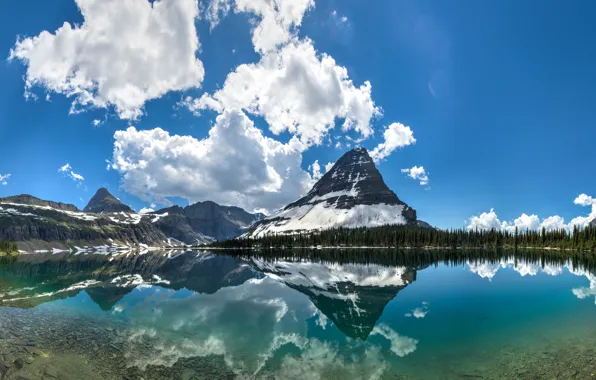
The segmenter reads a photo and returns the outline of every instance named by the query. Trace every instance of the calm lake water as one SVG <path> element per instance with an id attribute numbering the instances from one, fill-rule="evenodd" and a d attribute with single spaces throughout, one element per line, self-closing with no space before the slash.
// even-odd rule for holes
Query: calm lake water
<path id="1" fill-rule="evenodd" d="M 494 253 L 387 252 L 371 251 L 347 251 L 279 252 L 274 255 L 244 257 L 204 252 L 103 255 L 24 255 L 16 261 L 0 264 L 0 379 L 319 379 L 587 379 L 596 377 L 596 270 L 589 259 L 565 260 L 537 252 L 530 255 Z"/>

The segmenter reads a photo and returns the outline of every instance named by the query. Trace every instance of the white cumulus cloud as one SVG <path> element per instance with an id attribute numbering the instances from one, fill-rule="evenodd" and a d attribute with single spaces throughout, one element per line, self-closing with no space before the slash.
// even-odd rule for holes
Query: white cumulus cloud
<path id="1" fill-rule="evenodd" d="M 378 163 L 390 155 L 396 149 L 417 143 L 414 137 L 413 132 L 409 126 L 406 126 L 401 123 L 392 123 L 384 132 L 384 142 L 380 144 L 371 151 L 370 154 L 374 161 Z"/>
<path id="2" fill-rule="evenodd" d="M 322 177 L 324 173 L 321 170 L 320 164 L 319 163 L 317 159 L 313 164 L 309 166 L 309 171 L 312 171 L 312 176 L 313 180 L 318 180 Z"/>
<path id="3" fill-rule="evenodd" d="M 11 174 L 9 173 L 7 174 L 3 174 L 5 175 L 0 174 L 0 184 L 5 185 L 9 184 L 8 183 L 9 178 L 10 180 Z"/>
<path id="4" fill-rule="evenodd" d="M 59 168 L 58 171 L 59 172 L 66 176 L 70 178 L 74 181 L 80 184 L 83 180 L 84 182 L 84 178 L 83 176 L 79 174 L 74 172 L 70 164 L 66 163 L 66 164 Z"/>
<path id="5" fill-rule="evenodd" d="M 466 229 L 471 230 L 488 230 L 493 229 L 513 232 L 517 226 L 519 231 L 532 230 L 539 230 L 543 228 L 548 231 L 562 229 L 566 229 L 570 231 L 575 227 L 582 228 L 588 226 L 590 222 L 596 219 L 596 199 L 585 194 L 581 194 L 574 200 L 574 204 L 582 206 L 591 206 L 591 211 L 589 215 L 575 217 L 567 224 L 562 217 L 557 215 L 548 217 L 541 220 L 536 214 L 528 215 L 524 213 L 512 222 L 505 221 L 501 221 L 492 208 L 489 213 L 484 212 L 477 216 L 474 216 L 469 219 Z"/>
<path id="6" fill-rule="evenodd" d="M 221 17 L 223 17 L 232 9 L 237 13 L 243 12 L 249 14 L 254 17 L 252 33 L 252 40 L 255 51 L 261 53 L 265 53 L 276 49 L 281 45 L 289 41 L 296 36 L 297 28 L 302 22 L 304 14 L 310 9 L 314 7 L 314 0 L 211 0 L 206 9 L 206 17 L 213 29 L 219 22 Z"/>
<path id="7" fill-rule="evenodd" d="M 217 117 L 216 122 L 205 139 L 200 140 L 190 136 L 171 135 L 161 128 L 142 131 L 133 127 L 114 133 L 115 143 L 111 167 L 122 174 L 122 188 L 146 201 L 155 201 L 168 204 L 166 197 L 179 196 L 193 202 L 209 199 L 222 204 L 237 205 L 249 210 L 258 208 L 273 209 L 286 205 L 308 191 L 313 180 L 310 174 L 301 168 L 303 145 L 295 138 L 284 144 L 265 136 L 242 111 L 225 111 Z"/>
<path id="8" fill-rule="evenodd" d="M 205 94 L 199 99 L 187 97 L 181 104 L 196 114 L 205 109 L 213 109 L 220 112 L 226 109 L 242 109 L 256 116 L 263 116 L 274 134 L 278 134 L 287 131 L 300 137 L 303 142 L 309 144 L 321 144 L 328 131 L 334 127 L 336 118 L 344 119 L 342 127 L 343 131 L 354 130 L 361 134 L 363 138 L 367 138 L 374 132 L 371 123 L 374 117 L 381 115 L 381 110 L 375 104 L 371 96 L 372 85 L 368 81 L 359 87 L 355 86 L 349 76 L 346 68 L 339 66 L 331 56 L 324 54 L 319 56 L 309 39 L 301 42 L 293 41 L 279 50 L 264 55 L 257 64 L 242 64 L 233 72 L 229 74 L 222 88 L 211 95 Z"/>
<path id="9" fill-rule="evenodd" d="M 82 25 L 72 25 L 66 22 L 54 32 L 44 31 L 35 37 L 19 38 L 10 53 L 10 60 L 18 59 L 26 64 L 26 95 L 36 86 L 73 98 L 71 112 L 79 112 L 88 107 L 107 108 L 113 105 L 121 119 L 135 119 L 143 115 L 143 106 L 149 100 L 158 98 L 170 91 L 199 87 L 204 77 L 203 64 L 195 55 L 200 47 L 194 20 L 198 17 L 198 4 L 196 0 L 158 0 L 151 2 L 147 0 L 75 0 L 84 18 Z"/>
<path id="10" fill-rule="evenodd" d="M 419 166 L 415 166 L 409 169 L 402 169 L 401 172 L 406 174 L 411 178 L 420 181 L 420 185 L 427 185 L 429 181 L 428 172 L 427 174 L 423 166 L 417 167 Z"/>
<path id="11" fill-rule="evenodd" d="M 328 162 L 325 166 L 325 173 L 329 172 L 335 164 L 334 162 Z"/>

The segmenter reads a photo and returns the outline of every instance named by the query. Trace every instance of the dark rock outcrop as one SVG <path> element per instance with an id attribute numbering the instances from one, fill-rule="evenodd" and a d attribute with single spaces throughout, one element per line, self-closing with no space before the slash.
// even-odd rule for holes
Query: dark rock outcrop
<path id="1" fill-rule="evenodd" d="M 83 211 L 90 213 L 110 213 L 121 212 L 134 213 L 134 211 L 128 206 L 124 204 L 119 200 L 109 193 L 109 191 L 105 188 L 100 188 L 96 193 L 91 199 Z"/>
<path id="2" fill-rule="evenodd" d="M 432 226 L 428 223 L 421 220 L 418 220 L 416 224 L 417 224 L 418 227 L 425 228 L 435 228 Z"/>

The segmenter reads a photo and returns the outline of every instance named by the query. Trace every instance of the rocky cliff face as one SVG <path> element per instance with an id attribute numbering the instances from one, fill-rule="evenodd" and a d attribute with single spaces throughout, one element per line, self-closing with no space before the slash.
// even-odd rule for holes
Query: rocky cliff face
<path id="1" fill-rule="evenodd" d="M 286 207 L 277 213 L 256 224 L 246 236 L 259 237 L 273 233 L 286 233 L 317 230 L 335 227 L 351 227 L 376 226 L 392 224 L 417 224 L 416 211 L 400 200 L 395 193 L 388 188 L 365 148 L 357 148 L 348 152 L 338 160 L 334 166 L 318 181 L 307 195 Z"/>
<path id="2" fill-rule="evenodd" d="M 178 245 L 180 241 L 189 244 L 200 244 L 237 237 L 256 221 L 262 219 L 262 214 L 251 214 L 237 207 L 221 206 L 213 202 L 200 202 L 184 208 L 176 206 L 147 214 L 138 214 L 110 194 L 106 188 L 100 188 L 82 212 L 73 205 L 43 200 L 29 195 L 19 195 L 0 199 L 0 241 L 15 241 L 24 251 L 67 249 L 76 249 L 87 246 L 117 247 L 146 245 L 156 247 Z"/>
<path id="3" fill-rule="evenodd" d="M 595 219 L 590 222 L 590 226 L 596 227 L 596 219 Z"/>
<path id="4" fill-rule="evenodd" d="M 128 206 L 122 203 L 122 202 L 112 195 L 109 192 L 106 188 L 100 188 L 96 193 L 91 199 L 83 211 L 90 213 L 112 213 L 121 212 L 134 213 L 134 211 Z"/>
<path id="5" fill-rule="evenodd" d="M 0 241 L 13 241 L 17 243 L 20 249 L 27 251 L 62 249 L 72 249 L 76 247 L 95 246 L 101 246 L 106 249 L 112 247 L 138 246 L 143 244 L 151 246 L 163 246 L 169 244 L 166 236 L 152 224 L 152 220 L 133 213 L 103 214 L 94 214 L 81 212 L 67 205 L 59 208 L 51 207 L 56 203 L 41 200 L 24 204 L 13 203 L 2 200 L 0 204 Z M 21 196 L 10 197 L 11 201 L 20 200 L 29 198 Z"/>
<path id="6" fill-rule="evenodd" d="M 210 201 L 199 202 L 184 208 L 175 206 L 157 211 L 151 214 L 158 216 L 161 215 L 155 225 L 168 236 L 179 240 L 189 244 L 199 244 L 217 240 L 224 240 L 234 238 L 242 234 L 255 222 L 263 218 L 263 214 L 251 214 L 240 208 L 236 207 L 222 206 Z"/>

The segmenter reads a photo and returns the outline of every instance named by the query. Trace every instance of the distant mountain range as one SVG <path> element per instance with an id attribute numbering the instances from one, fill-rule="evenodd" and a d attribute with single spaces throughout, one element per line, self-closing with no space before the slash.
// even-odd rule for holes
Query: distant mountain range
<path id="1" fill-rule="evenodd" d="M 183 208 L 176 206 L 146 214 L 138 214 L 111 194 L 106 188 L 100 188 L 82 212 L 75 205 L 43 200 L 27 194 L 0 198 L 0 241 L 15 241 L 23 251 L 54 252 L 65 250 L 83 251 L 94 250 L 115 251 L 135 248 L 154 247 L 171 247 L 186 244 L 202 244 L 218 240 L 230 239 L 241 234 L 256 221 L 263 218 L 263 214 L 251 214 L 237 207 L 221 206 L 213 202 L 200 202 Z"/>
<path id="2" fill-rule="evenodd" d="M 417 220 L 416 211 L 398 198 L 396 194 L 388 188 L 365 148 L 356 148 L 344 154 L 330 170 L 317 182 L 308 194 L 268 217 L 262 214 L 252 214 L 238 207 L 222 206 L 210 201 L 200 202 L 185 207 L 175 206 L 144 214 L 139 214 L 115 197 L 106 188 L 100 188 L 81 212 L 75 205 L 43 200 L 27 194 L 0 198 L 0 240 L 15 241 L 24 251 L 51 251 L 68 250 L 85 251 L 91 248 L 105 250 L 118 250 L 136 247 L 170 247 L 184 244 L 193 245 L 231 239 L 239 236 L 260 237 L 271 234 L 306 232 L 338 227 L 356 227 L 404 224 L 431 227 L 427 223 Z"/>
<path id="3" fill-rule="evenodd" d="M 196 203 L 183 208 L 179 206 L 175 206 L 150 213 L 156 217 L 155 226 L 169 237 L 174 238 L 188 244 L 193 244 L 232 239 L 244 233 L 254 223 L 262 219 L 264 215 L 259 213 L 251 214 L 238 207 L 222 206 L 210 201 Z"/>

